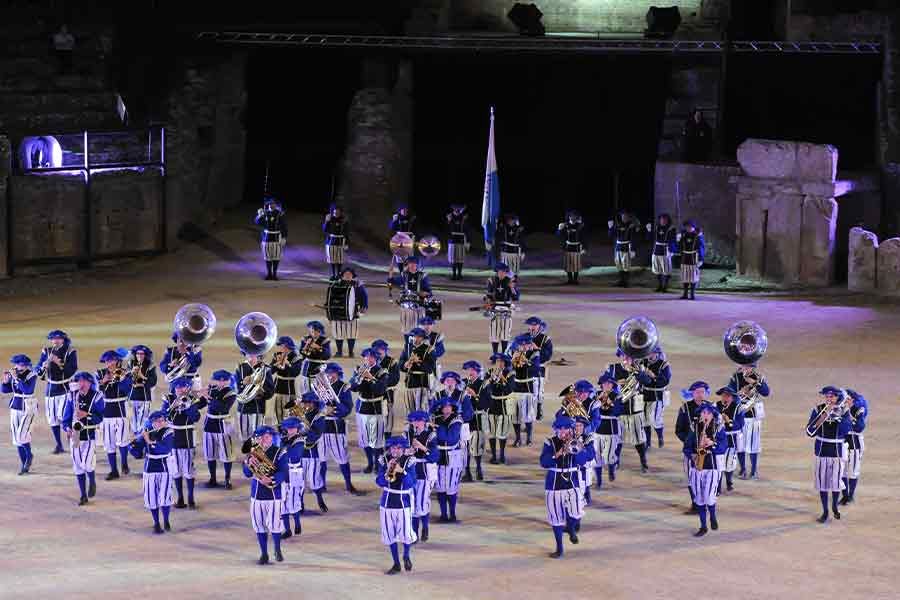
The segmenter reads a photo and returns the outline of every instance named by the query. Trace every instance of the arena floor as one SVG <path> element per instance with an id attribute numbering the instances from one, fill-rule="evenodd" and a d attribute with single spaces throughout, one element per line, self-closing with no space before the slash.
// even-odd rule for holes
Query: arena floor
<path id="1" fill-rule="evenodd" d="M 0 598 L 117 597 L 171 594 L 192 598 L 296 595 L 323 598 L 518 598 L 597 595 L 606 598 L 826 598 L 840 594 L 863 598 L 895 598 L 900 576 L 900 504 L 897 500 L 897 457 L 900 452 L 896 346 L 900 333 L 898 305 L 839 294 L 800 297 L 787 295 L 702 294 L 692 303 L 638 289 L 616 290 L 586 283 L 578 288 L 559 286 L 557 278 L 524 274 L 521 319 L 536 313 L 548 320 L 557 355 L 576 364 L 550 369 L 547 405 L 554 410 L 557 391 L 576 378 L 595 379 L 614 354 L 614 329 L 625 317 L 643 313 L 656 320 L 674 372 L 673 398 L 694 379 L 723 384 L 733 368 L 722 352 L 721 332 L 736 319 L 755 319 L 767 329 L 771 346 L 762 366 L 772 386 L 759 481 L 735 481 L 735 491 L 719 500 L 720 530 L 696 540 L 697 517 L 682 514 L 688 502 L 674 427 L 677 405 L 667 409 L 666 447 L 649 453 L 650 473 L 641 475 L 635 451 L 625 448 L 619 478 L 597 493 L 586 513 L 579 546 L 568 545 L 562 561 L 546 558 L 554 544 L 545 517 L 542 477 L 537 458 L 548 424 L 538 424 L 535 447 L 509 450 L 510 466 L 485 465 L 487 481 L 462 485 L 458 525 L 433 524 L 430 541 L 413 547 L 414 571 L 386 578 L 389 556 L 380 542 L 376 486 L 361 472 L 364 456 L 355 447 L 351 459 L 356 485 L 369 493 L 361 498 L 344 494 L 337 469 L 329 468 L 328 515 L 306 514 L 302 536 L 284 542 L 285 563 L 257 567 L 258 548 L 249 523 L 246 479 L 230 492 L 198 488 L 198 511 L 173 511 L 173 533 L 154 537 L 142 500 L 139 474 L 106 483 L 106 459 L 98 452 L 98 494 L 87 508 L 77 508 L 77 490 L 68 455 L 52 456 L 49 430 L 40 416 L 35 422 L 33 474 L 17 478 L 17 461 L 6 426 L 0 430 L 0 479 L 5 507 L 0 513 Z M 281 333 L 302 337 L 306 320 L 324 317 L 313 305 L 324 297 L 320 247 L 293 247 L 281 270 L 283 282 L 263 282 L 252 232 L 238 227 L 171 255 L 124 266 L 66 284 L 65 278 L 35 280 L 32 293 L 25 289 L 0 300 L 0 357 L 26 351 L 36 360 L 48 329 L 68 330 L 85 369 L 106 349 L 146 342 L 161 356 L 175 311 L 186 302 L 209 303 L 219 318 L 219 330 L 204 348 L 203 375 L 236 365 L 233 325 L 243 313 L 260 309 L 277 320 Z M 812 484 L 812 444 L 803 430 L 818 389 L 828 383 L 853 387 L 869 398 L 872 416 L 866 435 L 866 455 L 856 503 L 843 509 L 843 520 L 818 525 L 819 502 Z M 448 282 L 441 268 L 433 283 L 442 290 L 448 353 L 443 368 L 458 368 L 464 359 L 487 356 L 487 321 L 466 308 L 479 302 L 483 275 L 468 274 L 467 282 Z M 399 346 L 399 318 L 383 287 L 370 286 L 371 309 L 360 327 L 363 340 L 382 337 Z M 364 270 L 361 278 L 374 283 L 384 275 Z M 205 464 L 198 458 L 198 481 L 205 481 Z M 53 296 L 39 290 L 55 285 Z"/>

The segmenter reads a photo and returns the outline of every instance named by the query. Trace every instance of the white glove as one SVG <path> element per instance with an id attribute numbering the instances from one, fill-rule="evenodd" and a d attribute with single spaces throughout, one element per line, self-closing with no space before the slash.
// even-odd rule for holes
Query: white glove
<path id="1" fill-rule="evenodd" d="M 586 253 L 586 249 L 582 248 L 580 252 L 580 254 L 585 255 Z"/>
<path id="2" fill-rule="evenodd" d="M 680 241 L 682 237 L 681 233 L 677 233 L 676 236 L 676 242 L 680 242 Z"/>
<path id="3" fill-rule="evenodd" d="M 633 259 L 635 258 L 636 254 L 636 252 L 634 251 L 630 251 L 629 254 L 630 258 Z"/>
<path id="4" fill-rule="evenodd" d="M 493 247 L 491 244 L 487 244 L 486 242 L 485 247 L 486 251 L 491 251 Z"/>
<path id="5" fill-rule="evenodd" d="M 257 215 L 259 216 L 263 216 L 264 214 L 264 210 L 260 208 L 259 210 L 258 208 Z"/>
<path id="6" fill-rule="evenodd" d="M 614 226 L 614 221 L 612 220 L 610 220 L 606 223 L 608 224 L 608 228 L 612 229 Z"/>
<path id="7" fill-rule="evenodd" d="M 395 220 L 399 219 L 398 218 L 398 213 L 397 215 L 396 213 L 392 215 L 392 219 Z"/>
<path id="8" fill-rule="evenodd" d="M 562 231 L 565 227 L 565 225 L 564 223 L 560 223 L 558 226 L 558 230 Z"/>
<path id="9" fill-rule="evenodd" d="M 524 261 L 525 257 L 525 253 L 520 253 L 520 260 Z"/>
<path id="10" fill-rule="evenodd" d="M 647 223 L 646 226 L 646 230 L 649 234 L 650 233 L 653 231 L 653 227 L 651 223 Z"/>
<path id="11" fill-rule="evenodd" d="M 325 220 L 327 222 L 331 220 L 332 216 L 330 213 L 326 215 Z"/>

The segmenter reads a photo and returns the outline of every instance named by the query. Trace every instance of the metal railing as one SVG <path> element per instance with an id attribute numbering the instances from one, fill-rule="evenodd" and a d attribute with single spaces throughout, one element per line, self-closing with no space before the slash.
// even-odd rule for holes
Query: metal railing
<path id="1" fill-rule="evenodd" d="M 37 174 L 70 171 L 83 171 L 89 180 L 91 171 L 113 169 L 157 167 L 165 171 L 166 162 L 165 151 L 165 127 L 158 126 L 149 128 L 100 132 L 83 131 L 75 133 L 27 136 L 21 140 L 16 162 L 15 172 Z M 44 150 L 59 145 L 60 157 L 54 157 L 52 151 L 49 161 L 42 151 L 41 159 L 38 165 L 29 164 L 34 160 L 23 155 L 30 149 L 22 146 L 30 140 L 38 140 L 37 146 Z"/>

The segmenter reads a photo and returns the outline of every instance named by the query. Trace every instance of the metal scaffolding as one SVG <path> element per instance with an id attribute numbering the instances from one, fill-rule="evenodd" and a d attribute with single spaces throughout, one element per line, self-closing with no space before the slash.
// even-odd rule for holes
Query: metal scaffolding
<path id="1" fill-rule="evenodd" d="M 813 54 L 845 54 L 878 55 L 883 50 L 879 41 L 830 42 L 824 41 L 745 41 L 636 39 L 603 39 L 599 37 L 569 37 L 479 36 L 410 36 L 354 35 L 264 32 L 207 31 L 197 34 L 197 40 L 221 44 L 331 48 L 375 48 L 395 50 L 414 50 L 492 52 L 510 52 L 626 54 L 666 53 L 719 54 L 723 52 L 748 53 Z"/>

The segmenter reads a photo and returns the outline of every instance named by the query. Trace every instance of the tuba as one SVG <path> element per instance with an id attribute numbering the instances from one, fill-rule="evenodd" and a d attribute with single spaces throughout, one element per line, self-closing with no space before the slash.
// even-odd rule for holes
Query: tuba
<path id="1" fill-rule="evenodd" d="M 752 321 L 741 321 L 734 324 L 725 331 L 723 338 L 724 350 L 729 359 L 738 364 L 745 365 L 755 363 L 763 357 L 767 350 L 768 341 L 766 332 L 760 325 Z"/>
<path id="2" fill-rule="evenodd" d="M 194 303 L 184 305 L 175 315 L 173 326 L 175 333 L 186 345 L 199 345 L 209 339 L 215 331 L 217 321 L 214 313 L 207 305 Z M 190 367 L 187 356 L 183 355 L 177 364 L 166 373 L 165 380 L 170 383 L 176 379 L 186 374 Z"/>
<path id="3" fill-rule="evenodd" d="M 440 241 L 435 235 L 425 235 L 415 244 L 420 254 L 428 258 L 434 257 L 436 255 L 440 252 L 442 246 Z"/>
<path id="4" fill-rule="evenodd" d="M 241 317 L 235 327 L 235 341 L 240 351 L 246 354 L 261 355 L 269 351 L 275 344 L 278 334 L 277 325 L 269 316 L 261 312 L 250 312 Z M 249 381 L 237 396 L 237 403 L 245 404 L 255 398 L 263 388 L 266 380 L 266 366 L 260 363 L 254 368 Z"/>
<path id="5" fill-rule="evenodd" d="M 646 316 L 635 316 L 623 321 L 617 329 L 616 338 L 618 349 L 626 355 L 636 361 L 648 357 L 659 344 L 659 334 L 655 323 Z"/>

